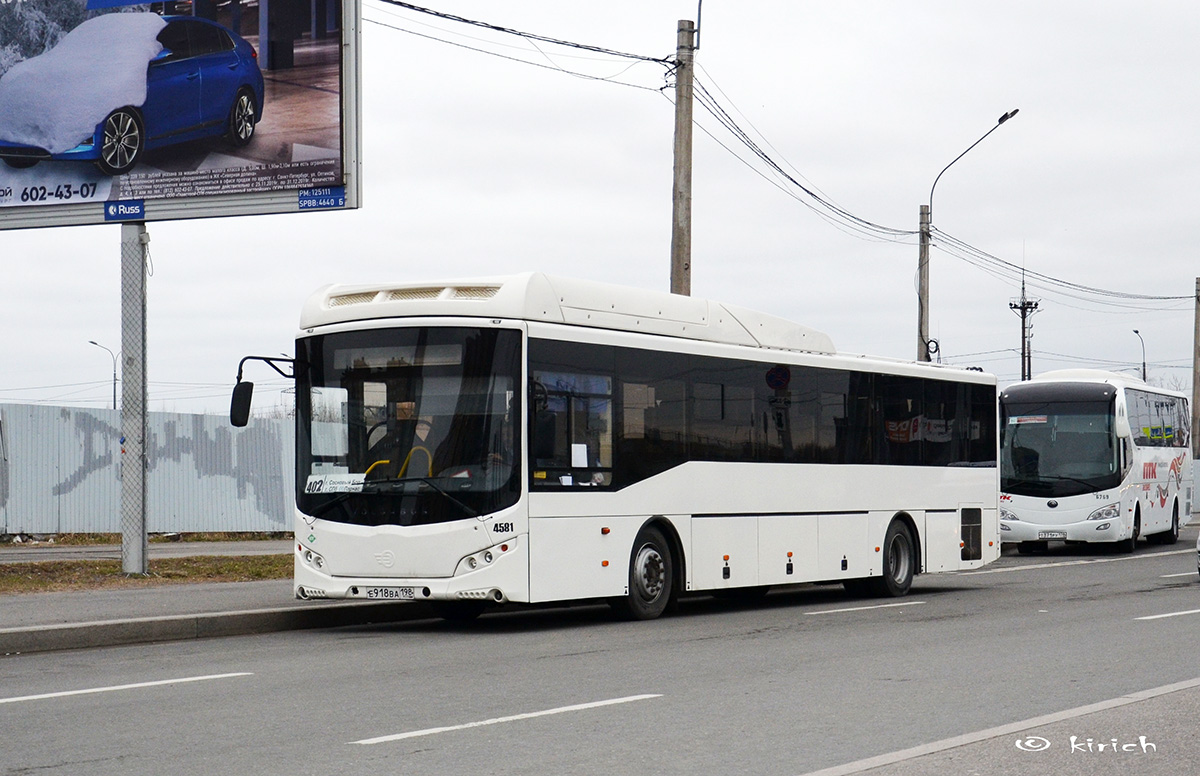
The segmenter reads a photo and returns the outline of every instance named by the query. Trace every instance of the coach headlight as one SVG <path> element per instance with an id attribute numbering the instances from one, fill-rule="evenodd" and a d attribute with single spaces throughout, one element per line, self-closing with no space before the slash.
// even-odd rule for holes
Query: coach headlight
<path id="1" fill-rule="evenodd" d="M 1090 521 L 1107 520 L 1111 520 L 1119 518 L 1120 514 L 1120 510 L 1119 505 L 1113 504 L 1109 504 L 1093 511 L 1087 519 Z"/>
<path id="2" fill-rule="evenodd" d="M 1015 514 L 1001 506 L 999 510 L 1001 520 L 1010 521 L 1019 521 L 1019 518 Z"/>

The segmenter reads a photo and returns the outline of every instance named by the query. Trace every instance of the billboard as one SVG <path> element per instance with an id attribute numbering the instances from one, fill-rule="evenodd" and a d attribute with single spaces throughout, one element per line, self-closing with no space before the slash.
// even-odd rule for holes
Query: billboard
<path id="1" fill-rule="evenodd" d="M 0 229 L 274 213 L 357 207 L 361 189 L 359 170 L 359 0 L 188 0 L 143 4 L 119 0 L 0 0 Z"/>

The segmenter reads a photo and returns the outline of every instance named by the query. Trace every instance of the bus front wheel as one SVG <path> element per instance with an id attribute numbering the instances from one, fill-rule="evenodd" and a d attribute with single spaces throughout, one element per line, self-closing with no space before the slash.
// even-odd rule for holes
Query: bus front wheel
<path id="1" fill-rule="evenodd" d="M 1173 545 L 1178 541 L 1179 533 L 1179 505 L 1177 500 L 1173 505 L 1171 525 L 1166 531 L 1160 533 L 1148 535 L 1146 540 L 1152 543 L 1164 545 Z"/>
<path id="2" fill-rule="evenodd" d="M 674 593 L 674 565 L 670 546 L 662 532 L 655 527 L 642 527 L 637 536 L 631 553 L 628 575 L 628 593 L 623 597 L 612 602 L 618 613 L 630 619 L 645 620 L 657 618 L 666 610 Z"/>
<path id="3" fill-rule="evenodd" d="M 1117 543 L 1118 551 L 1126 554 L 1135 552 L 1137 541 L 1140 534 L 1140 508 L 1135 511 L 1134 521 L 1131 534 L 1128 538 Z"/>

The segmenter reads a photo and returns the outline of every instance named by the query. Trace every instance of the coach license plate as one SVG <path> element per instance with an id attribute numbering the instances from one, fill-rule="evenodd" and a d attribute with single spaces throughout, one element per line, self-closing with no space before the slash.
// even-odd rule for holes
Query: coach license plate
<path id="1" fill-rule="evenodd" d="M 1039 540 L 1059 539 L 1066 539 L 1066 532 L 1060 531 L 1039 531 L 1038 536 Z"/>
<path id="2" fill-rule="evenodd" d="M 394 600 L 413 600 L 415 597 L 415 588 L 409 587 L 371 587 L 365 589 L 365 597 L 369 599 Z"/>

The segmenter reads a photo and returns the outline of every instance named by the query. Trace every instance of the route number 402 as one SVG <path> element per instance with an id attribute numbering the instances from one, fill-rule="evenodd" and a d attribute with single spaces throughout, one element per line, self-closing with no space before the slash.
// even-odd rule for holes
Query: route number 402
<path id="1" fill-rule="evenodd" d="M 511 522 L 495 522 L 492 531 L 498 533 L 512 533 L 514 530 L 514 524 Z"/>

